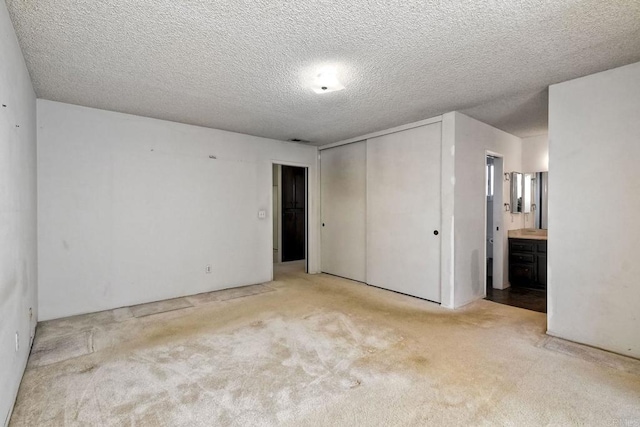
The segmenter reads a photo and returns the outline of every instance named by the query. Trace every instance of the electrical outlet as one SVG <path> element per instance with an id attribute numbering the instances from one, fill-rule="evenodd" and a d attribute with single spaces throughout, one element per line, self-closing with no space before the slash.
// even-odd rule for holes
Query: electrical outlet
<path id="1" fill-rule="evenodd" d="M 15 338 L 15 351 L 18 352 L 19 350 L 19 332 L 16 331 Z"/>
<path id="2" fill-rule="evenodd" d="M 261 219 L 265 219 L 266 217 L 266 211 L 264 210 L 260 210 L 258 213 L 258 218 Z"/>
<path id="3" fill-rule="evenodd" d="M 212 270 L 212 269 L 211 265 L 207 265 L 205 269 L 205 273 L 207 274 L 211 274 Z"/>

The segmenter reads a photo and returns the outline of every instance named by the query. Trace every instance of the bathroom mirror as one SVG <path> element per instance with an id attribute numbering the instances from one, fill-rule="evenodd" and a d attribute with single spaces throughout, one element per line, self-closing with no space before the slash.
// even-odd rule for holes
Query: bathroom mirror
<path id="1" fill-rule="evenodd" d="M 547 192 L 548 172 L 523 173 L 517 172 L 511 172 L 509 177 L 510 183 L 510 201 L 511 213 L 522 213 L 529 214 L 533 212 L 535 228 L 547 229 L 547 215 L 548 211 L 547 202 Z"/>
<path id="2" fill-rule="evenodd" d="M 542 229 L 548 229 L 548 172 L 537 172 L 532 175 L 532 202 L 531 209 L 534 215 L 534 220 L 535 228 Z"/>
<path id="3" fill-rule="evenodd" d="M 533 185 L 535 181 L 535 175 L 527 173 L 523 175 L 523 196 L 522 213 L 531 213 L 532 209 L 532 195 L 534 190 Z"/>
<path id="4" fill-rule="evenodd" d="M 511 188 L 510 195 L 511 193 L 511 199 L 510 203 L 511 209 L 511 213 L 523 213 L 523 174 L 519 172 L 511 172 L 510 182 Z"/>

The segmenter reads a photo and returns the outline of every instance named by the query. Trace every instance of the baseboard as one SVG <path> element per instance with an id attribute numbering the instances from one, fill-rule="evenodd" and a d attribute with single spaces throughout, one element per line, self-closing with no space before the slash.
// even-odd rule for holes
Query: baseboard
<path id="1" fill-rule="evenodd" d="M 483 299 L 485 297 L 482 295 L 478 295 L 480 296 L 475 296 L 469 300 L 466 301 L 460 304 L 454 304 L 454 306 L 452 307 L 446 307 L 449 308 L 458 309 L 463 307 L 476 301 Z"/>
<path id="2" fill-rule="evenodd" d="M 565 341 L 568 343 L 592 349 L 609 353 L 618 356 L 630 359 L 636 361 L 640 361 L 640 357 L 635 357 L 637 356 L 622 353 L 601 347 L 591 344 L 581 342 L 572 340 L 566 338 L 561 335 L 554 333 L 553 331 L 547 330 L 545 334 L 551 337 Z"/>
<path id="3" fill-rule="evenodd" d="M 16 403 L 20 388 L 32 350 L 36 332 L 37 330 L 37 322 L 33 329 L 33 336 L 30 341 L 29 352 L 28 350 L 27 356 L 24 361 L 24 364 L 22 368 L 22 375 L 20 376 L 20 380 L 14 396 L 13 401 L 7 414 L 4 421 L 4 427 L 8 427 Z"/>

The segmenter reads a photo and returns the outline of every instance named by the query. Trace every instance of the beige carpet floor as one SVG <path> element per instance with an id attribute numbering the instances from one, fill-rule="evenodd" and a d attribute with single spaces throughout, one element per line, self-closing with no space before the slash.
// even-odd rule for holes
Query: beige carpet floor
<path id="1" fill-rule="evenodd" d="M 436 304 L 327 275 L 304 275 L 296 263 L 278 268 L 274 283 L 190 297 L 151 306 L 121 309 L 41 323 L 11 421 L 11 426 L 165 426 L 374 425 L 591 425 L 595 426 L 640 425 L 640 362 L 545 336 L 545 315 L 483 300 L 456 311 L 445 310 Z"/>

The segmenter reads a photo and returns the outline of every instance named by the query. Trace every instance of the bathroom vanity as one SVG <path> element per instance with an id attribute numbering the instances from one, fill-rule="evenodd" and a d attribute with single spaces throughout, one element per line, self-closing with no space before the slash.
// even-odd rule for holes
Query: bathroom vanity
<path id="1" fill-rule="evenodd" d="M 508 234 L 509 240 L 509 281 L 512 286 L 546 290 L 547 280 L 547 230 L 537 229 L 521 229 L 517 230 L 510 230 Z"/>

